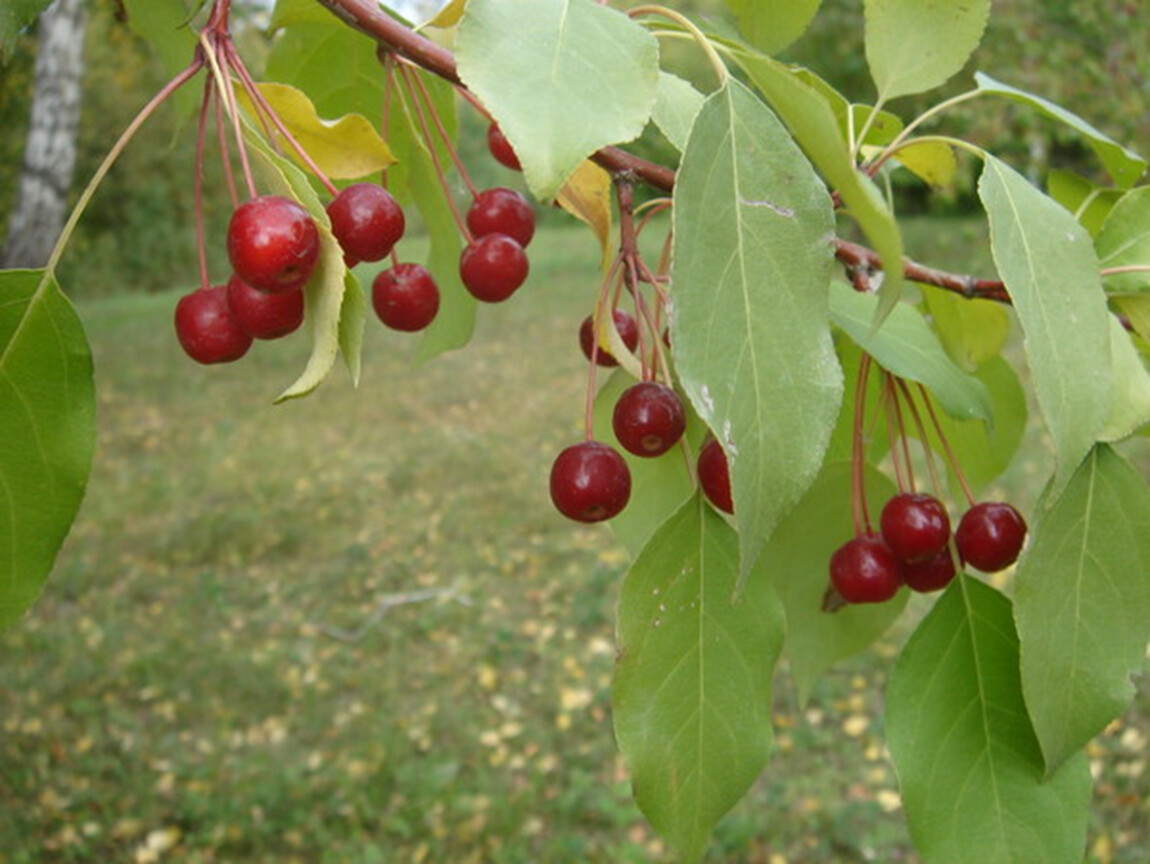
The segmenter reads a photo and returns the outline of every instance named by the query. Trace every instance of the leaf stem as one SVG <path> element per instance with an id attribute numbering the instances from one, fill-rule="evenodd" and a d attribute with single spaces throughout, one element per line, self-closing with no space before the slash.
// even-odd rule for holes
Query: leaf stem
<path id="1" fill-rule="evenodd" d="M 655 15 L 663 17 L 675 22 L 686 30 L 703 51 L 718 79 L 720 86 L 725 86 L 729 78 L 730 74 L 725 64 L 705 34 L 688 18 L 675 10 L 659 5 L 640 5 L 627 11 L 629 17 L 634 18 L 644 15 Z"/>
<path id="2" fill-rule="evenodd" d="M 204 64 L 202 56 L 198 52 L 191 64 L 175 76 L 151 98 L 126 128 L 105 157 L 81 194 L 59 236 L 45 267 L 47 274 L 53 274 L 79 220 L 97 189 L 115 162 L 139 129 L 163 102 L 198 73 Z"/>

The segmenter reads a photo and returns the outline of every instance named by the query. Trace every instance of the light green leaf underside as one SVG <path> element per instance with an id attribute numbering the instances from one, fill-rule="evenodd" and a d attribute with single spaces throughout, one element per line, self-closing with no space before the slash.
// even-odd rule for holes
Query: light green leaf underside
<path id="1" fill-rule="evenodd" d="M 681 152 L 685 147 L 691 126 L 703 104 L 704 96 L 687 81 L 672 74 L 662 71 L 659 75 L 658 97 L 652 115 L 652 119 L 667 139 Z"/>
<path id="2" fill-rule="evenodd" d="M 12 623 L 24 613 L 39 594 L 81 502 L 88 479 L 95 443 L 95 398 L 90 351 L 78 317 L 52 277 L 40 270 L 0 271 L 0 629 Z"/>
<path id="3" fill-rule="evenodd" d="M 829 198 L 813 170 L 770 110 L 741 84 L 733 81 L 708 98 L 694 125 L 676 183 L 674 217 L 672 347 L 681 384 L 699 415 L 715 433 L 728 455 L 744 568 L 750 567 L 779 519 L 800 497 L 818 473 L 842 395 L 842 381 L 828 326 L 827 297 L 832 259 L 830 241 L 833 219 Z"/>
<path id="4" fill-rule="evenodd" d="M 767 54 L 776 54 L 790 45 L 804 33 L 818 10 L 821 0 L 725 0 L 726 6 L 736 15 L 741 35 L 749 44 Z"/>
<path id="5" fill-rule="evenodd" d="M 1102 268 L 1110 268 L 1136 266 L 1150 267 L 1150 186 L 1132 189 L 1115 203 L 1103 224 L 1096 240 L 1096 247 Z M 1107 291 L 1114 293 L 1138 293 L 1150 291 L 1150 270 L 1105 276 L 1104 283 Z"/>
<path id="6" fill-rule="evenodd" d="M 980 91 L 1001 96 L 1036 109 L 1047 116 L 1063 123 L 1086 137 L 1089 145 L 1100 159 L 1116 185 L 1125 189 L 1133 185 L 1147 169 L 1146 159 L 1117 143 L 1078 116 L 1048 100 L 998 81 L 983 73 L 975 72 L 975 80 Z"/>
<path id="7" fill-rule="evenodd" d="M 1080 864 L 1084 852 L 1092 779 L 1084 756 L 1075 757 L 1050 779 L 1044 781 L 1042 755 L 1022 698 L 1019 665 L 1019 645 L 1008 600 L 991 587 L 962 574 L 950 585 L 907 643 L 890 674 L 886 704 L 887 741 L 898 775 L 912 838 L 923 860 L 940 864 Z"/>
<path id="8" fill-rule="evenodd" d="M 882 102 L 901 96 L 924 92 L 941 85 L 961 70 L 980 42 L 990 11 L 990 0 L 865 0 L 865 37 L 867 62 Z"/>
<path id="9" fill-rule="evenodd" d="M 840 133 L 839 122 L 826 96 L 801 78 L 800 73 L 763 56 L 737 52 L 733 56 L 790 130 L 796 141 L 832 188 L 838 192 L 851 217 L 857 221 L 883 263 L 884 269 L 875 326 L 880 325 L 900 297 L 904 283 L 902 238 L 898 224 L 875 184 L 856 168 L 850 149 Z"/>
<path id="10" fill-rule="evenodd" d="M 650 117 L 658 89 L 658 46 L 654 36 L 623 14 L 588 0 L 470 0 L 456 37 L 456 56 L 460 77 L 492 113 L 520 159 L 527 184 L 538 199 L 550 202 L 583 159 L 605 146 L 626 142 L 638 137 Z"/>
<path id="11" fill-rule="evenodd" d="M 950 358 L 929 326 L 917 310 L 906 304 L 898 304 L 880 330 L 874 331 L 872 327 L 878 297 L 855 291 L 843 283 L 835 282 L 831 290 L 831 319 L 884 368 L 897 376 L 924 384 L 951 415 L 961 419 L 992 419 L 990 400 L 985 388 L 979 380 L 958 368 Z"/>
<path id="12" fill-rule="evenodd" d="M 829 463 L 806 495 L 778 527 L 763 552 L 759 566 L 767 574 L 785 609 L 787 622 L 786 652 L 801 704 L 806 702 L 816 681 L 831 665 L 866 648 L 884 633 L 901 614 L 908 600 L 908 591 L 901 591 L 893 600 L 882 604 L 848 605 L 833 613 L 822 612 L 822 599 L 829 583 L 829 560 L 836 549 L 854 536 L 851 508 L 851 470 L 849 462 Z M 871 514 L 879 514 L 883 503 L 895 494 L 894 484 L 883 474 L 868 467 L 864 478 Z"/>
<path id="13" fill-rule="evenodd" d="M 1039 515 L 1016 575 L 1015 614 L 1022 643 L 1022 684 L 1048 770 L 1055 770 L 1126 709 L 1135 692 L 1130 676 L 1142 670 L 1150 627 L 1150 494 L 1145 480 L 1108 446 L 1100 445 L 1086 458 L 1060 496 Z"/>
<path id="14" fill-rule="evenodd" d="M 989 218 L 991 246 L 998 271 L 1005 282 L 1025 335 L 1025 350 L 1039 406 L 1056 448 L 1058 486 L 1066 481 L 1093 444 L 1110 411 L 1112 398 L 1110 323 L 1092 239 L 1067 211 L 1032 186 L 1026 179 L 997 158 L 987 155 L 978 190 Z"/>
<path id="15" fill-rule="evenodd" d="M 698 496 L 691 498 L 657 532 L 629 571 L 621 590 L 618 613 L 618 656 L 613 687 L 613 713 L 617 737 L 631 774 L 636 801 L 653 826 L 689 862 L 700 858 L 714 824 L 742 797 L 766 764 L 773 737 L 770 719 L 772 674 L 782 646 L 784 623 L 782 610 L 764 573 L 757 569 L 734 600 L 738 571 L 738 540 L 732 528 Z"/>

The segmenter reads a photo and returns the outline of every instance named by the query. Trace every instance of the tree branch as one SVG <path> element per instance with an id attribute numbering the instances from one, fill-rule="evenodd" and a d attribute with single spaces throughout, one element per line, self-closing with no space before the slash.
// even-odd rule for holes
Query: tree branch
<path id="1" fill-rule="evenodd" d="M 460 87 L 465 86 L 459 77 L 454 55 L 448 50 L 410 29 L 384 12 L 375 0 L 316 0 L 351 27 L 424 69 Z M 1011 300 L 1003 282 L 943 271 L 906 259 L 902 263 L 904 274 L 908 280 L 958 293 L 967 298 L 983 298 L 1009 304 Z M 625 173 L 653 188 L 668 193 L 673 191 L 675 176 L 674 169 L 643 159 L 617 147 L 607 147 L 592 155 L 592 160 L 613 174 Z M 847 269 L 881 270 L 884 265 L 873 249 L 835 237 L 835 255 Z"/>

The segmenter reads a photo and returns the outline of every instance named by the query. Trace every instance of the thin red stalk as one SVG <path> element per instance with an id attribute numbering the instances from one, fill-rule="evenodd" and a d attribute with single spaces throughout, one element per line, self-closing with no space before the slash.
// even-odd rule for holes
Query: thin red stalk
<path id="1" fill-rule="evenodd" d="M 452 139 L 448 133 L 424 83 L 416 72 L 412 72 L 411 75 L 432 118 L 437 131 L 459 173 L 473 198 L 478 197 L 478 191 L 473 183 L 467 170 L 459 155 Z"/>
<path id="2" fill-rule="evenodd" d="M 205 141 L 208 110 L 212 95 L 212 80 L 210 76 L 206 79 L 199 113 L 194 162 L 194 214 L 197 251 L 201 288 L 207 290 L 210 286 L 205 237 L 203 192 L 204 172 Z"/>
<path id="3" fill-rule="evenodd" d="M 224 43 L 223 52 L 228 62 L 239 78 L 241 83 L 262 119 L 270 120 L 279 134 L 295 152 L 300 159 L 333 197 L 338 194 L 338 190 L 332 182 L 285 125 L 274 109 L 268 102 L 246 69 L 241 59 L 229 41 Z M 274 136 L 268 135 L 269 139 L 274 142 Z"/>
<path id="4" fill-rule="evenodd" d="M 900 403 L 898 390 L 894 382 L 901 380 L 887 372 L 890 377 L 890 389 L 894 412 L 897 425 L 898 439 L 903 451 L 903 459 L 906 466 L 909 487 L 909 491 L 916 492 L 916 484 L 906 428 Z"/>
<path id="5" fill-rule="evenodd" d="M 209 76 L 209 84 L 213 89 L 213 95 L 218 143 L 223 171 L 233 208 L 240 206 L 234 174 L 229 156 L 226 139 L 225 125 L 220 94 L 214 88 L 214 83 Z"/>
<path id="6" fill-rule="evenodd" d="M 923 385 L 919 383 L 918 390 L 927 412 L 938 436 L 949 464 L 959 482 L 965 496 L 972 507 L 975 503 L 975 499 L 947 438 L 935 412 L 928 393 Z"/>
<path id="7" fill-rule="evenodd" d="M 871 525 L 865 496 L 864 481 L 865 474 L 864 467 L 865 463 L 863 441 L 863 430 L 865 410 L 867 378 L 871 367 L 871 356 L 864 352 L 861 358 L 856 382 L 855 399 L 855 408 L 852 431 L 852 481 L 851 498 L 853 522 L 856 536 L 871 532 Z"/>
<path id="8" fill-rule="evenodd" d="M 437 177 L 458 227 L 466 243 L 470 244 L 473 239 L 465 220 L 460 212 L 450 189 L 443 166 L 436 149 L 435 142 L 411 80 L 409 72 L 402 66 L 398 66 L 398 71 L 408 95 L 411 104 L 414 109 L 423 138 L 434 166 Z"/>
<path id="9" fill-rule="evenodd" d="M 585 411 L 584 424 L 586 440 L 591 441 L 593 436 L 594 400 L 596 389 L 596 378 L 599 350 L 599 330 L 604 314 L 610 314 L 613 307 L 607 299 L 611 292 L 611 286 L 618 276 L 622 258 L 616 257 L 600 287 L 595 313 L 592 318 L 592 342 L 589 361 L 588 381 L 585 398 Z"/>
<path id="10" fill-rule="evenodd" d="M 897 424 L 894 414 L 894 399 L 890 373 L 884 370 L 882 393 L 883 410 L 886 416 L 888 443 L 897 486 L 900 492 L 904 492 L 908 489 L 903 467 L 905 460 L 900 452 L 896 435 L 896 428 Z"/>
<path id="11" fill-rule="evenodd" d="M 249 197 L 254 198 L 258 196 L 258 192 L 249 160 L 240 122 L 238 105 L 235 90 L 230 77 L 226 54 L 222 53 L 217 54 L 221 65 L 220 75 L 227 97 L 226 101 L 231 109 L 230 119 L 232 124 L 233 134 L 239 154 L 244 178 L 248 189 Z"/>
<path id="12" fill-rule="evenodd" d="M 391 106 L 395 84 L 395 62 L 394 55 L 386 51 L 386 57 L 380 57 L 385 73 L 381 125 L 382 136 L 385 141 L 389 138 Z M 381 172 L 380 184 L 383 189 L 388 189 L 388 173 L 386 167 Z"/>

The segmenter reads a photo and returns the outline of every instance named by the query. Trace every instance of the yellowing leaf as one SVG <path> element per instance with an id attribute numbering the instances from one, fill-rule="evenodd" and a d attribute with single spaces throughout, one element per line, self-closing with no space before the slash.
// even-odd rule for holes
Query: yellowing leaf
<path id="1" fill-rule="evenodd" d="M 953 151 L 949 145 L 939 142 L 922 141 L 913 143 L 899 150 L 896 157 L 903 166 L 930 185 L 936 187 L 946 187 L 952 185 L 957 168 L 957 162 Z"/>
<path id="2" fill-rule="evenodd" d="M 611 242 L 612 230 L 611 181 L 608 172 L 586 159 L 575 171 L 560 190 L 556 200 L 562 208 L 588 225 L 596 235 L 602 249 L 604 263 L 610 260 L 612 249 Z"/>
<path id="3" fill-rule="evenodd" d="M 452 1 L 439 10 L 423 27 L 432 27 L 446 29 L 455 26 L 463 16 L 467 0 L 450 0 Z"/>
<path id="4" fill-rule="evenodd" d="M 349 114 L 333 121 L 320 118 L 308 96 L 296 88 L 276 83 L 263 83 L 258 85 L 261 93 L 291 134 L 321 170 L 332 180 L 355 179 L 385 169 L 396 161 L 386 143 L 367 119 L 360 114 Z M 277 130 L 275 137 L 280 148 L 302 166 L 303 161 Z M 240 104 L 250 114 L 255 117 L 255 108 L 247 95 L 241 88 L 237 94 Z"/>

